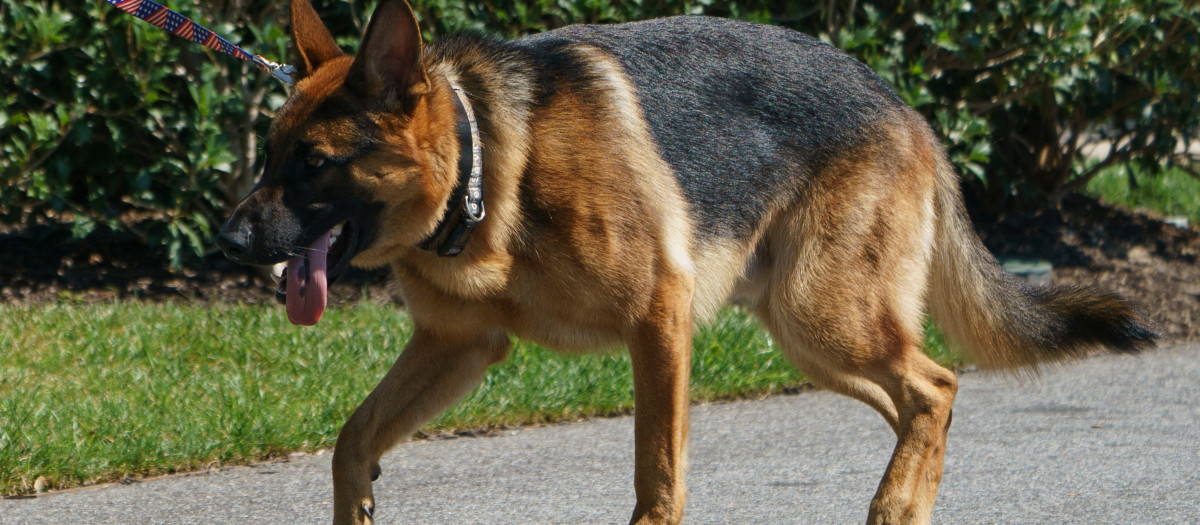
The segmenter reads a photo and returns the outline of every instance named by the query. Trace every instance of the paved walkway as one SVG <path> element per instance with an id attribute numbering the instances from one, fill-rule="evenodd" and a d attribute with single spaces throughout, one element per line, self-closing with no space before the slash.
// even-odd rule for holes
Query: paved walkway
<path id="1" fill-rule="evenodd" d="M 1159 350 L 1138 357 L 1103 356 L 1048 370 L 1040 380 L 1018 380 L 1001 375 L 963 374 L 949 443 L 944 482 L 934 515 L 934 523 L 1081 523 L 1200 523 L 1200 350 L 1193 347 Z M 864 405 L 823 391 L 760 400 L 699 406 L 693 410 L 688 524 L 861 523 L 894 441 L 883 420 Z M 376 485 L 379 522 L 432 524 L 625 523 L 632 508 L 632 419 L 616 418 L 511 432 L 501 437 L 425 441 L 402 445 L 383 458 L 383 478 Z M 330 508 L 329 455 L 210 472 L 48 494 L 32 500 L 0 500 L 0 524 L 66 523 L 101 524 L 327 523 Z"/>

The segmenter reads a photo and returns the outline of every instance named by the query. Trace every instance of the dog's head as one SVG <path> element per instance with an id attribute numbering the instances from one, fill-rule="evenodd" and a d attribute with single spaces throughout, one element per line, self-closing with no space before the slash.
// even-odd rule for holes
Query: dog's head
<path id="1" fill-rule="evenodd" d="M 230 259 L 249 264 L 266 265 L 287 262 L 286 272 L 278 294 L 286 300 L 289 319 L 296 324 L 316 324 L 325 306 L 328 284 L 352 264 L 365 267 L 382 266 L 432 232 L 455 177 L 453 161 L 457 152 L 453 111 L 437 97 L 421 61 L 421 36 L 411 7 L 403 0 L 380 1 L 356 57 L 344 55 L 307 0 L 292 0 L 291 11 L 293 35 L 301 59 L 295 89 L 273 122 L 265 143 L 266 163 L 259 182 L 233 213 L 218 235 L 218 244 Z"/>

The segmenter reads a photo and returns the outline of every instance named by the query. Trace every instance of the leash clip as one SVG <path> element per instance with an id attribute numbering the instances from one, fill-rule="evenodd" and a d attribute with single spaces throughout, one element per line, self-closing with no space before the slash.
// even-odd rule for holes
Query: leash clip
<path id="1" fill-rule="evenodd" d="M 273 62 L 259 55 L 254 55 L 261 67 L 268 70 L 271 75 L 290 86 L 294 84 L 291 77 L 296 71 L 293 66 L 286 64 L 281 64 Z"/>
<path id="2" fill-rule="evenodd" d="M 277 64 L 272 66 L 271 73 L 274 77 L 282 81 L 290 86 L 293 82 L 291 75 L 295 73 L 295 69 L 293 66 L 285 64 Z"/>

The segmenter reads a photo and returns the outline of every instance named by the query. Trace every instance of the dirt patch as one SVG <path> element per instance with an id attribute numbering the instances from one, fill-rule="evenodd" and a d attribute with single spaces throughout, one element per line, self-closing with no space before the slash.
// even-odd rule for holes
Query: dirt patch
<path id="1" fill-rule="evenodd" d="M 1107 205 L 1091 197 L 1079 195 L 1066 198 L 1058 208 L 1034 213 L 1005 213 L 973 217 L 986 244 L 998 257 L 1048 260 L 1053 266 L 1053 282 L 1065 284 L 1095 284 L 1112 289 L 1139 303 L 1167 337 L 1179 340 L 1200 340 L 1200 327 L 1191 321 L 1200 318 L 1200 268 L 1196 264 L 1200 249 L 1200 229 L 1175 227 L 1149 214 Z M 0 228 L 0 301 L 19 302 L 131 300 L 263 303 L 273 301 L 274 284 L 263 271 L 231 263 L 217 252 L 176 271 L 169 270 L 165 250 L 148 248 L 138 238 L 100 228 L 84 239 L 72 239 L 67 225 L 51 224 L 22 229 Z M 399 295 L 387 285 L 387 272 L 352 271 L 335 283 L 330 300 L 341 303 L 365 299 L 399 302 Z"/>

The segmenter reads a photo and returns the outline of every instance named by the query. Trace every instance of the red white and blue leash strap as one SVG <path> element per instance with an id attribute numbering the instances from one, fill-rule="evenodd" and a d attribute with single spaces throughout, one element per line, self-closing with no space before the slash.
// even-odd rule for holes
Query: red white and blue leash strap
<path id="1" fill-rule="evenodd" d="M 110 4 L 138 18 L 173 34 L 209 48 L 252 63 L 270 73 L 275 77 L 289 85 L 293 83 L 291 76 L 295 71 L 293 66 L 273 62 L 258 55 L 252 55 L 240 47 L 229 42 L 208 29 L 183 16 L 177 12 L 150 0 L 105 0 Z"/>

